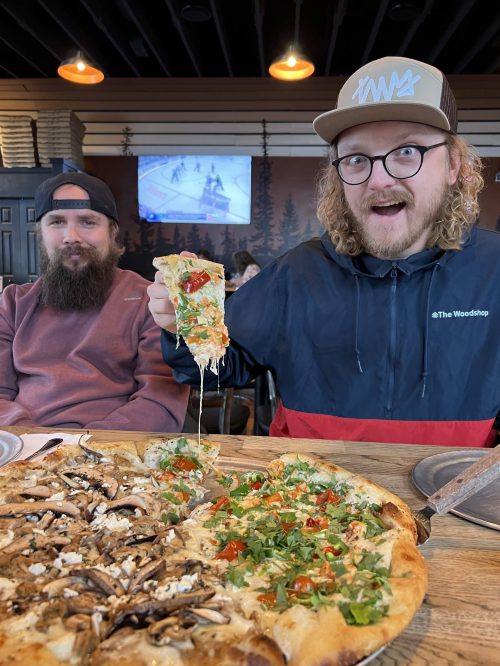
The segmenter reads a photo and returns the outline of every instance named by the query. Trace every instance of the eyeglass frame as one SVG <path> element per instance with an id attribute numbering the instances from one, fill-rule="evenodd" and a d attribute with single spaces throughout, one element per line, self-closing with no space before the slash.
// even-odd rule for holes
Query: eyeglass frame
<path id="1" fill-rule="evenodd" d="M 407 144 L 395 148 L 389 151 L 384 155 L 369 156 L 363 153 L 358 152 L 349 154 L 332 161 L 331 165 L 335 167 L 339 177 L 343 182 L 349 185 L 354 186 L 363 184 L 371 177 L 373 169 L 374 161 L 381 160 L 385 170 L 388 175 L 395 179 L 402 180 L 414 177 L 421 170 L 423 163 L 425 154 L 431 149 L 442 146 L 447 145 L 448 141 L 442 141 L 442 142 L 428 146 L 420 146 L 413 144 Z M 393 175 L 388 169 L 386 165 L 386 160 L 389 155 L 395 151 L 403 149 L 409 147 L 416 149 L 420 154 L 421 158 L 420 165 L 414 173 L 408 176 L 403 176 L 401 177 Z M 350 183 L 343 178 L 340 172 L 339 166 L 341 161 L 354 156 L 361 156 L 367 158 L 370 163 L 370 169 L 366 178 L 358 183 Z"/>

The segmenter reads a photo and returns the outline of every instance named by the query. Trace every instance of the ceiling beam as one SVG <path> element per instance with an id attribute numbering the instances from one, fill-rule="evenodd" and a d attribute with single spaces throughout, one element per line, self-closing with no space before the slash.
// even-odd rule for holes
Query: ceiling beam
<path id="1" fill-rule="evenodd" d="M 127 48 L 122 46 L 122 37 L 116 29 L 109 27 L 114 25 L 112 18 L 108 16 L 108 21 L 105 20 L 103 13 L 105 11 L 106 3 L 101 3 L 95 4 L 90 0 L 79 0 L 85 8 L 93 20 L 97 27 L 101 30 L 135 75 L 139 78 L 141 74 L 137 64 L 132 56 L 127 52 Z"/>
<path id="2" fill-rule="evenodd" d="M 229 49 L 227 42 L 226 33 L 222 24 L 220 17 L 218 4 L 218 0 L 209 0 L 210 7 L 221 46 L 225 61 L 230 77 L 234 76 Z"/>
<path id="3" fill-rule="evenodd" d="M 477 0 L 463 0 L 460 6 L 453 16 L 453 20 L 449 23 L 446 29 L 443 33 L 440 39 L 426 60 L 429 64 L 433 64 L 465 17 L 470 11 Z"/>
<path id="4" fill-rule="evenodd" d="M 45 77 L 49 77 L 49 74 L 38 66 L 32 59 L 27 56 L 15 45 L 12 42 L 2 35 L 0 35 L 0 40 L 11 50 L 18 56 Z"/>
<path id="5" fill-rule="evenodd" d="M 28 33 L 52 55 L 58 63 L 64 58 L 63 52 L 52 46 L 53 37 L 43 25 L 38 22 L 35 29 L 29 22 L 33 19 L 26 10 L 26 5 L 24 5 L 17 0 L 3 0 L 1 7 L 16 23 L 19 26 Z"/>
<path id="6" fill-rule="evenodd" d="M 68 37 L 69 41 L 73 42 L 75 48 L 79 50 L 97 66 L 106 73 L 104 66 L 105 58 L 101 50 L 85 35 L 83 30 L 69 12 L 64 10 L 62 4 L 53 0 L 37 0 L 38 3 Z"/>
<path id="7" fill-rule="evenodd" d="M 462 72 L 465 68 L 474 58 L 478 53 L 495 35 L 500 28 L 500 10 L 496 16 L 496 17 L 490 24 L 487 30 L 484 31 L 481 36 L 465 55 L 455 68 L 454 67 L 453 73 L 458 74 Z"/>
<path id="8" fill-rule="evenodd" d="M 425 6 L 422 11 L 417 18 L 413 21 L 406 34 L 402 42 L 396 55 L 400 56 L 404 56 L 408 47 L 421 24 L 422 24 L 427 17 L 431 11 L 432 7 L 434 3 L 434 0 L 426 0 Z"/>
<path id="9" fill-rule="evenodd" d="M 266 76 L 267 71 L 264 52 L 263 29 L 263 17 L 264 13 L 262 0 L 254 0 L 254 22 L 256 30 L 258 52 L 261 74 L 261 76 Z"/>
<path id="10" fill-rule="evenodd" d="M 172 22 L 178 33 L 182 41 L 188 55 L 192 63 L 198 77 L 203 76 L 198 61 L 198 59 L 189 41 L 182 25 L 173 6 L 172 0 L 164 0 L 171 15 Z"/>
<path id="11" fill-rule="evenodd" d="M 383 0 L 379 3 L 376 16 L 367 42 L 361 59 L 360 66 L 361 66 L 367 63 L 372 49 L 379 32 L 380 26 L 385 16 L 387 9 L 390 0 Z"/>
<path id="12" fill-rule="evenodd" d="M 346 0 L 339 0 L 336 8 L 334 14 L 331 34 L 325 63 L 324 76 L 329 76 L 331 69 L 334 51 L 340 27 L 343 21 L 346 11 Z"/>

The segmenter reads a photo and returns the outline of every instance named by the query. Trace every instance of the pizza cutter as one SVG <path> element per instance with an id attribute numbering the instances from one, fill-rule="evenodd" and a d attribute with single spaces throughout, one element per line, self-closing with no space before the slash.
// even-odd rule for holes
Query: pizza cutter
<path id="1" fill-rule="evenodd" d="M 416 524 L 418 538 L 416 542 L 420 545 L 426 542 L 430 536 L 431 530 L 431 517 L 436 514 L 441 515 L 445 514 L 459 504 L 478 492 L 487 485 L 500 476 L 500 444 L 453 478 L 441 488 L 428 497 L 425 508 L 418 510 L 411 510 Z"/>

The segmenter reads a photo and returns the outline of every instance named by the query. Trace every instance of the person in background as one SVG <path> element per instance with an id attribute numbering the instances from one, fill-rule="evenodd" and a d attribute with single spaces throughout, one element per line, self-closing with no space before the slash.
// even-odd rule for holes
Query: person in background
<path id="1" fill-rule="evenodd" d="M 197 258 L 209 261 L 214 262 L 215 260 L 209 251 L 203 248 L 197 252 Z"/>
<path id="2" fill-rule="evenodd" d="M 261 267 L 248 251 L 242 250 L 244 251 L 238 251 L 234 253 L 232 258 L 235 272 L 230 281 L 230 285 L 237 289 L 260 272 Z"/>
<path id="3" fill-rule="evenodd" d="M 32 284 L 8 285 L 0 297 L 0 424 L 28 427 L 81 428 L 178 432 L 183 425 L 190 387 L 179 385 L 165 366 L 160 353 L 158 330 L 147 307 L 147 281 L 136 273 L 116 268 L 123 250 L 117 243 L 118 219 L 115 201 L 110 189 L 104 181 L 83 173 L 63 173 L 44 181 L 35 192 L 35 212 L 39 227 L 41 262 L 41 276 Z"/>
<path id="4" fill-rule="evenodd" d="M 496 441 L 495 420 L 500 411 L 500 234 L 477 228 L 478 195 L 483 185 L 480 160 L 475 150 L 457 134 L 456 102 L 444 74 L 426 63 L 401 57 L 387 57 L 367 63 L 346 80 L 339 94 L 336 108 L 315 118 L 314 129 L 331 148 L 318 185 L 318 216 L 326 231 L 321 238 L 306 241 L 273 262 L 226 302 L 226 322 L 231 340 L 219 377 L 206 371 L 205 387 L 242 385 L 266 368 L 274 375 L 281 401 L 270 428 L 270 435 L 281 436 L 477 447 L 491 446 Z M 158 274 L 149 289 L 151 311 L 162 331 L 162 353 L 180 381 L 198 385 L 200 376 L 184 344 L 176 350 L 174 314 L 167 291 Z"/>

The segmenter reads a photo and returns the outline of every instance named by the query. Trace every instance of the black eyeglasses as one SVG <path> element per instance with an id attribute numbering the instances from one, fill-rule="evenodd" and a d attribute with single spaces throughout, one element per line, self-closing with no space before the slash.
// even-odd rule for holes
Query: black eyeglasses
<path id="1" fill-rule="evenodd" d="M 421 168 L 424 156 L 430 149 L 446 145 L 446 140 L 433 145 L 427 146 L 405 145 L 392 150 L 384 155 L 370 156 L 360 153 L 350 154 L 332 161 L 332 165 L 336 167 L 339 176 L 346 184 L 355 185 L 361 184 L 370 178 L 373 167 L 373 163 L 377 160 L 381 160 L 387 173 L 395 179 L 405 179 L 410 178 L 417 174 Z"/>

